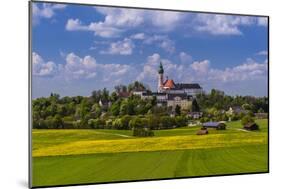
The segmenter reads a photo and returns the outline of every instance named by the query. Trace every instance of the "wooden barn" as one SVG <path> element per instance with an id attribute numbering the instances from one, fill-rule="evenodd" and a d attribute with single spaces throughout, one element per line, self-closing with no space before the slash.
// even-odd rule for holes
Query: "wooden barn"
<path id="1" fill-rule="evenodd" d="M 206 129 L 209 128 L 213 128 L 219 130 L 225 130 L 226 128 L 226 124 L 222 122 L 205 122 L 207 123 L 203 123 L 202 127 Z"/>
<path id="2" fill-rule="evenodd" d="M 197 135 L 204 135 L 208 134 L 208 130 L 204 128 L 203 128 L 197 132 Z"/>
<path id="3" fill-rule="evenodd" d="M 255 123 L 246 123 L 248 124 L 244 125 L 244 129 L 249 130 L 258 130 L 259 128 L 259 126 Z"/>

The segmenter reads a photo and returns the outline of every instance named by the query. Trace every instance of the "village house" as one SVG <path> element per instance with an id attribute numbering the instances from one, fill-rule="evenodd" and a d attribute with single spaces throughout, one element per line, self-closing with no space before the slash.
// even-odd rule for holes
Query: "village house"
<path id="1" fill-rule="evenodd" d="M 121 91 L 117 92 L 117 95 L 121 98 L 127 98 L 132 94 L 130 92 L 124 91 Z"/>
<path id="2" fill-rule="evenodd" d="M 198 119 L 202 117 L 203 116 L 203 112 L 189 112 L 188 111 L 187 116 L 192 118 L 193 119 Z"/>
<path id="3" fill-rule="evenodd" d="M 102 109 L 106 109 L 111 107 L 112 103 L 111 101 L 105 100 L 100 99 L 99 102 L 99 104 Z"/>
<path id="4" fill-rule="evenodd" d="M 228 111 L 226 112 L 231 115 L 238 114 L 242 114 L 240 113 L 247 114 L 248 112 L 249 111 L 242 109 L 244 108 L 237 106 L 233 106 L 235 107 L 229 107 Z"/>
<path id="5" fill-rule="evenodd" d="M 174 109 L 177 105 L 181 107 L 181 109 L 187 110 L 192 108 L 192 99 L 194 99 L 190 96 L 188 96 L 184 94 L 167 94 L 168 99 L 167 100 L 167 105 L 168 107 L 172 107 Z"/>

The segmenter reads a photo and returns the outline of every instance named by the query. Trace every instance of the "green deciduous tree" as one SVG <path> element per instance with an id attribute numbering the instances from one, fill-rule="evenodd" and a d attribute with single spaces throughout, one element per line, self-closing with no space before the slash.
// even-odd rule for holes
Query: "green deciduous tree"
<path id="1" fill-rule="evenodd" d="M 241 124 L 244 125 L 248 124 L 249 123 L 254 123 L 254 118 L 248 115 L 247 115 L 243 117 L 241 121 Z"/>
<path id="2" fill-rule="evenodd" d="M 175 115 L 177 116 L 181 115 L 181 107 L 178 105 L 176 105 L 175 110 Z"/>

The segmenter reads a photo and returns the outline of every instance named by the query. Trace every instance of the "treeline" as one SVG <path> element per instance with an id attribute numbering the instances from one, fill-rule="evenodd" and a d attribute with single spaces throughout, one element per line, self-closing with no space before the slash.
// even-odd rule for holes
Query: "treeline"
<path id="1" fill-rule="evenodd" d="M 106 89 L 93 91 L 91 97 L 84 97 L 80 96 L 70 97 L 66 96 L 61 98 L 58 94 L 52 94 L 48 97 L 37 98 L 32 101 L 33 119 L 33 128 L 43 129 L 74 128 L 103 128 L 126 129 L 132 128 L 133 122 L 129 125 L 129 121 L 136 119 L 144 121 L 140 123 L 147 127 L 152 127 L 148 124 L 154 119 L 151 118 L 156 116 L 162 120 L 168 119 L 172 109 L 164 106 L 160 107 L 156 106 L 156 98 L 148 99 L 141 99 L 140 96 L 135 95 L 131 95 L 125 98 L 120 96 L 119 93 L 126 92 L 130 92 L 133 90 L 147 90 L 149 89 L 139 82 L 135 82 L 124 87 L 120 85 L 115 87 L 115 91 L 111 93 Z M 155 124 L 154 129 L 165 127 L 166 128 L 171 127 L 159 121 L 159 124 Z M 174 119 L 172 126 L 179 125 Z M 177 110 L 178 116 L 181 110 Z"/>
<path id="2" fill-rule="evenodd" d="M 209 94 L 203 94 L 197 95 L 196 101 L 201 110 L 203 115 L 200 119 L 201 122 L 216 121 L 226 121 L 233 120 L 231 121 L 240 120 L 246 116 L 254 117 L 254 113 L 268 113 L 268 97 L 264 97 L 242 96 L 231 96 L 227 95 L 222 91 L 212 89 Z M 233 112 L 228 109 L 231 107 Z"/>
<path id="3" fill-rule="evenodd" d="M 159 129 L 179 127 L 187 125 L 188 120 L 195 119 L 199 119 L 188 116 L 188 112 L 184 111 L 178 105 L 173 111 L 171 107 L 161 106 L 157 106 L 157 102 L 155 97 L 150 99 L 141 99 L 140 96 L 132 95 L 131 91 L 138 90 L 150 90 L 146 86 L 139 82 L 135 82 L 126 86 L 120 85 L 115 87 L 115 91 L 110 93 L 107 89 L 97 90 L 93 91 L 90 97 L 77 96 L 71 97 L 67 96 L 61 97 L 57 94 L 52 94 L 48 97 L 37 98 L 32 101 L 32 114 L 33 128 L 42 129 L 60 129 L 74 128 L 81 129 L 85 128 L 114 129 L 131 129 L 140 125 L 147 128 L 154 129 Z M 252 114 L 256 112 L 268 112 L 268 98 L 243 97 L 239 96 L 234 97 L 225 95 L 222 91 L 212 90 L 210 94 L 203 94 L 198 96 L 196 101 L 193 100 L 192 111 L 197 112 L 202 112 L 203 117 L 199 118 L 201 122 L 210 121 L 232 120 L 239 119 L 244 116 L 245 112 L 231 115 L 227 112 L 230 106 L 238 106 Z M 131 94 L 126 97 L 122 96 L 123 93 Z"/>
<path id="4" fill-rule="evenodd" d="M 98 129 L 115 129 L 126 130 L 134 128 L 148 128 L 153 130 L 160 129 L 166 129 L 186 126 L 188 122 L 188 119 L 184 116 L 174 116 L 176 117 L 167 116 L 144 115 L 132 116 L 126 115 L 124 116 L 107 118 L 107 119 L 100 118 L 94 119 L 90 119 L 88 124 L 89 128 Z"/>
<path id="5" fill-rule="evenodd" d="M 186 126 L 188 123 L 188 118 L 185 116 L 178 116 L 172 117 L 163 113 L 158 114 L 134 115 L 112 116 L 105 115 L 97 118 L 90 117 L 78 119 L 74 119 L 73 117 L 69 116 L 63 117 L 58 114 L 54 116 L 49 116 L 45 119 L 33 119 L 33 128 L 40 129 L 111 129 L 126 130 L 136 128 L 148 128 L 152 130 L 163 129 L 167 129 Z"/>
<path id="6" fill-rule="evenodd" d="M 269 109 L 268 101 L 268 97 L 263 97 L 243 96 L 232 96 L 226 95 L 223 91 L 212 89 L 210 93 L 208 94 L 202 93 L 204 94 L 197 95 L 197 102 L 202 111 L 208 111 L 208 109 L 224 110 L 228 110 L 230 106 L 231 107 L 239 107 L 245 110 L 247 110 L 255 113 L 260 112 L 264 112 L 268 113 Z"/>

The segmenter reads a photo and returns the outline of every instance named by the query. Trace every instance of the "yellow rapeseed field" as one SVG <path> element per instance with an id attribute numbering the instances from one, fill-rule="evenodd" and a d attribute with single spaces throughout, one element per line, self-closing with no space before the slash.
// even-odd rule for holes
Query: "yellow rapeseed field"
<path id="1" fill-rule="evenodd" d="M 179 136 L 151 137 L 152 138 L 133 138 L 128 140 L 120 139 L 108 140 L 110 139 L 102 140 L 93 140 L 73 141 L 52 146 L 39 148 L 33 150 L 33 157 L 51 156 L 84 154 L 107 153 L 132 152 L 145 151 L 154 151 L 192 149 L 214 148 L 219 147 L 229 147 L 242 145 L 249 145 L 262 144 L 266 143 L 267 139 L 267 133 L 251 133 L 249 138 L 249 133 L 228 133 L 227 135 L 221 134 L 216 134 L 199 136 L 195 135 Z"/>

